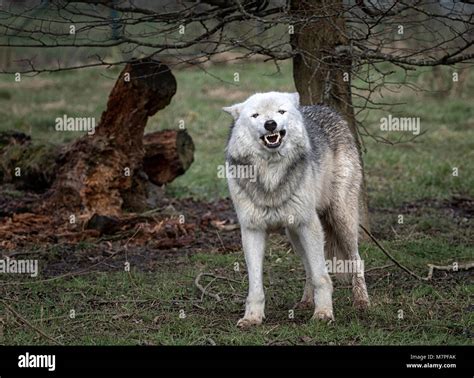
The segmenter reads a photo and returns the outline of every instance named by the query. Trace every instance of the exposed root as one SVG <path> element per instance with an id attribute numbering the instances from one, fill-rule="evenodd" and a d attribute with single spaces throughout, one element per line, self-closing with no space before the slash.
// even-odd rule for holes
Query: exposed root
<path id="1" fill-rule="evenodd" d="M 441 266 L 432 264 L 428 264 L 429 270 L 427 277 L 429 281 L 432 277 L 435 270 L 445 271 L 450 272 L 452 271 L 467 270 L 474 268 L 474 262 L 468 262 L 466 263 L 459 264 L 455 267 L 453 264 L 449 265 Z"/>

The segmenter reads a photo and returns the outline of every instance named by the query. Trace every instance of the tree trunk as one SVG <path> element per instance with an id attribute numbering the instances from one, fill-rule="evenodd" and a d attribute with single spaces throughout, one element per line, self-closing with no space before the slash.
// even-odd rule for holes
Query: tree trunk
<path id="1" fill-rule="evenodd" d="M 51 190 L 51 196 L 48 202 L 57 209 L 62 208 L 87 218 L 94 214 L 113 216 L 120 215 L 125 198 L 133 198 L 136 204 L 145 204 L 146 200 L 145 186 L 141 182 L 145 180 L 140 173 L 145 152 L 143 145 L 143 135 L 148 118 L 169 104 L 176 91 L 176 81 L 168 67 L 156 61 L 149 59 L 129 63 L 121 73 L 109 97 L 108 103 L 94 134 L 82 137 L 67 148 L 59 158 L 60 169 Z"/>
<path id="2" fill-rule="evenodd" d="M 293 60 L 293 75 L 296 88 L 300 95 L 302 105 L 324 103 L 334 108 L 345 118 L 356 141 L 361 162 L 363 164 L 360 140 L 356 125 L 356 121 L 352 101 L 350 77 L 352 60 L 349 54 L 341 54 L 344 50 L 341 46 L 347 46 L 345 18 L 342 13 L 344 3 L 340 0 L 331 1 L 321 0 L 291 0 L 291 13 L 296 21 L 291 39 L 292 50 L 296 53 Z M 359 202 L 360 218 L 360 223 L 370 230 L 369 224 L 366 187 L 364 178 Z M 309 22 L 298 22 L 297 19 L 304 19 L 315 15 L 324 16 Z M 361 237 L 366 238 L 366 234 L 360 233 Z"/>

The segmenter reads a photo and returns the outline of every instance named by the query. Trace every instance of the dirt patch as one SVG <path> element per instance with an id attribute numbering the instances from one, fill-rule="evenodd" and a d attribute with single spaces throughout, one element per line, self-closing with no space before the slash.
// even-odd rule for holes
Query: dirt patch
<path id="1" fill-rule="evenodd" d="M 181 200 L 171 199 L 164 201 L 160 209 L 140 214 L 130 213 L 118 218 L 104 218 L 92 225 L 84 219 L 77 219 L 74 225 L 67 214 L 45 214 L 37 208 L 41 195 L 28 193 L 21 197 L 16 193 L 1 190 L 0 199 L 0 257 L 25 258 L 38 258 L 46 276 L 66 273 L 84 269 L 111 270 L 123 269 L 126 261 L 140 270 L 152 271 L 169 256 L 180 257 L 202 251 L 220 253 L 227 253 L 240 249 L 240 235 L 234 210 L 230 199 L 222 199 L 212 202 L 205 202 L 188 199 Z"/>
<path id="2" fill-rule="evenodd" d="M 437 236 L 443 235 L 452 242 L 464 242 L 472 236 L 472 221 L 474 214 L 474 198 L 467 195 L 456 195 L 448 199 L 434 199 L 430 198 L 404 203 L 399 207 L 373 208 L 369 210 L 371 217 L 372 231 L 375 236 L 385 239 L 391 239 L 396 236 L 396 230 L 399 215 L 403 215 L 405 220 L 404 224 L 408 226 L 413 237 L 415 233 Z"/>
<path id="3" fill-rule="evenodd" d="M 211 202 L 198 201 L 191 199 L 166 199 L 158 209 L 140 214 L 128 213 L 119 218 L 101 219 L 92 225 L 81 218 L 74 224 L 69 223 L 69 215 L 61 214 L 39 215 L 37 204 L 41 202 L 41 195 L 32 193 L 24 193 L 2 188 L 0 196 L 0 257 L 23 258 L 38 258 L 42 266 L 41 270 L 47 276 L 51 276 L 84 270 L 116 271 L 124 269 L 124 265 L 127 261 L 136 269 L 144 271 L 156 271 L 164 264 L 179 264 L 190 254 L 199 252 L 214 253 L 227 253 L 240 250 L 240 233 L 235 213 L 230 199 L 221 199 Z M 388 225 L 399 214 L 407 214 L 420 217 L 431 211 L 434 217 L 446 217 L 462 237 L 464 230 L 469 233 L 473 210 L 474 199 L 466 196 L 457 196 L 447 200 L 438 200 L 428 199 L 407 203 L 400 208 L 372 209 L 371 214 L 374 233 L 382 239 L 389 239 L 393 234 Z M 432 231 L 439 234 L 439 230 Z"/>
<path id="4" fill-rule="evenodd" d="M 451 198 L 442 200 L 432 199 L 424 199 L 414 202 L 407 202 L 402 206 L 402 210 L 412 214 L 418 214 L 427 208 L 431 208 L 439 210 L 445 213 L 445 214 L 454 218 L 462 218 L 471 219 L 474 215 L 474 198 L 467 196 L 458 195 Z"/>

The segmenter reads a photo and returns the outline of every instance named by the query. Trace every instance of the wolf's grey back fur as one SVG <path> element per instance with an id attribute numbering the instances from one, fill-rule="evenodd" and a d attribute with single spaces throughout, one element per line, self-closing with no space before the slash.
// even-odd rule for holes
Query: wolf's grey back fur
<path id="1" fill-rule="evenodd" d="M 336 150 L 343 145 L 346 148 L 355 147 L 355 143 L 351 132 L 347 124 L 340 114 L 329 107 L 324 105 L 300 106 L 300 110 L 304 117 L 306 129 L 311 140 L 315 142 L 323 140 L 328 142 L 331 149 Z"/>
<path id="2" fill-rule="evenodd" d="M 351 160 L 354 171 L 351 179 L 348 183 L 347 173 L 339 171 L 335 163 L 332 187 L 335 193 L 345 192 L 347 197 L 354 200 L 344 203 L 340 203 L 341 198 L 334 198 L 326 209 L 318 209 L 318 213 L 325 232 L 325 254 L 327 259 L 345 260 L 350 258 L 350 251 L 354 246 L 347 245 L 349 240 L 354 239 L 354 235 L 345 235 L 341 233 L 348 232 L 352 234 L 355 230 L 345 230 L 346 221 L 340 217 L 350 211 L 355 216 L 358 224 L 358 203 L 354 199 L 358 199 L 362 177 L 362 172 L 356 142 L 346 122 L 339 113 L 335 112 L 329 106 L 303 106 L 301 110 L 304 115 L 306 128 L 312 142 L 316 143 L 320 140 L 326 140 L 331 150 L 336 156 L 336 160 Z M 351 276 L 338 273 L 337 277 L 347 281 Z M 312 149 L 317 149 L 317 146 L 312 146 Z M 339 235 L 334 231 L 338 229 Z"/>

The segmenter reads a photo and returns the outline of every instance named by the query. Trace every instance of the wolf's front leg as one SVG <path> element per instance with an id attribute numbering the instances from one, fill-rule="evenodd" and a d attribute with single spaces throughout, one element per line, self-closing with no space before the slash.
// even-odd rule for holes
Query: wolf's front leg
<path id="1" fill-rule="evenodd" d="M 289 233 L 294 233 L 299 240 L 306 256 L 311 282 L 314 289 L 314 299 L 315 309 L 313 318 L 329 321 L 334 321 L 332 301 L 332 282 L 327 270 L 324 253 L 324 236 L 322 226 L 317 216 L 308 224 L 300 225 L 290 230 Z"/>
<path id="2" fill-rule="evenodd" d="M 266 232 L 262 230 L 258 230 L 242 227 L 242 241 L 248 273 L 249 284 L 249 288 L 244 317 L 239 320 L 237 324 L 239 327 L 246 328 L 253 325 L 257 325 L 261 324 L 264 317 L 264 307 L 265 303 L 263 283 L 263 265 L 265 246 Z"/>

